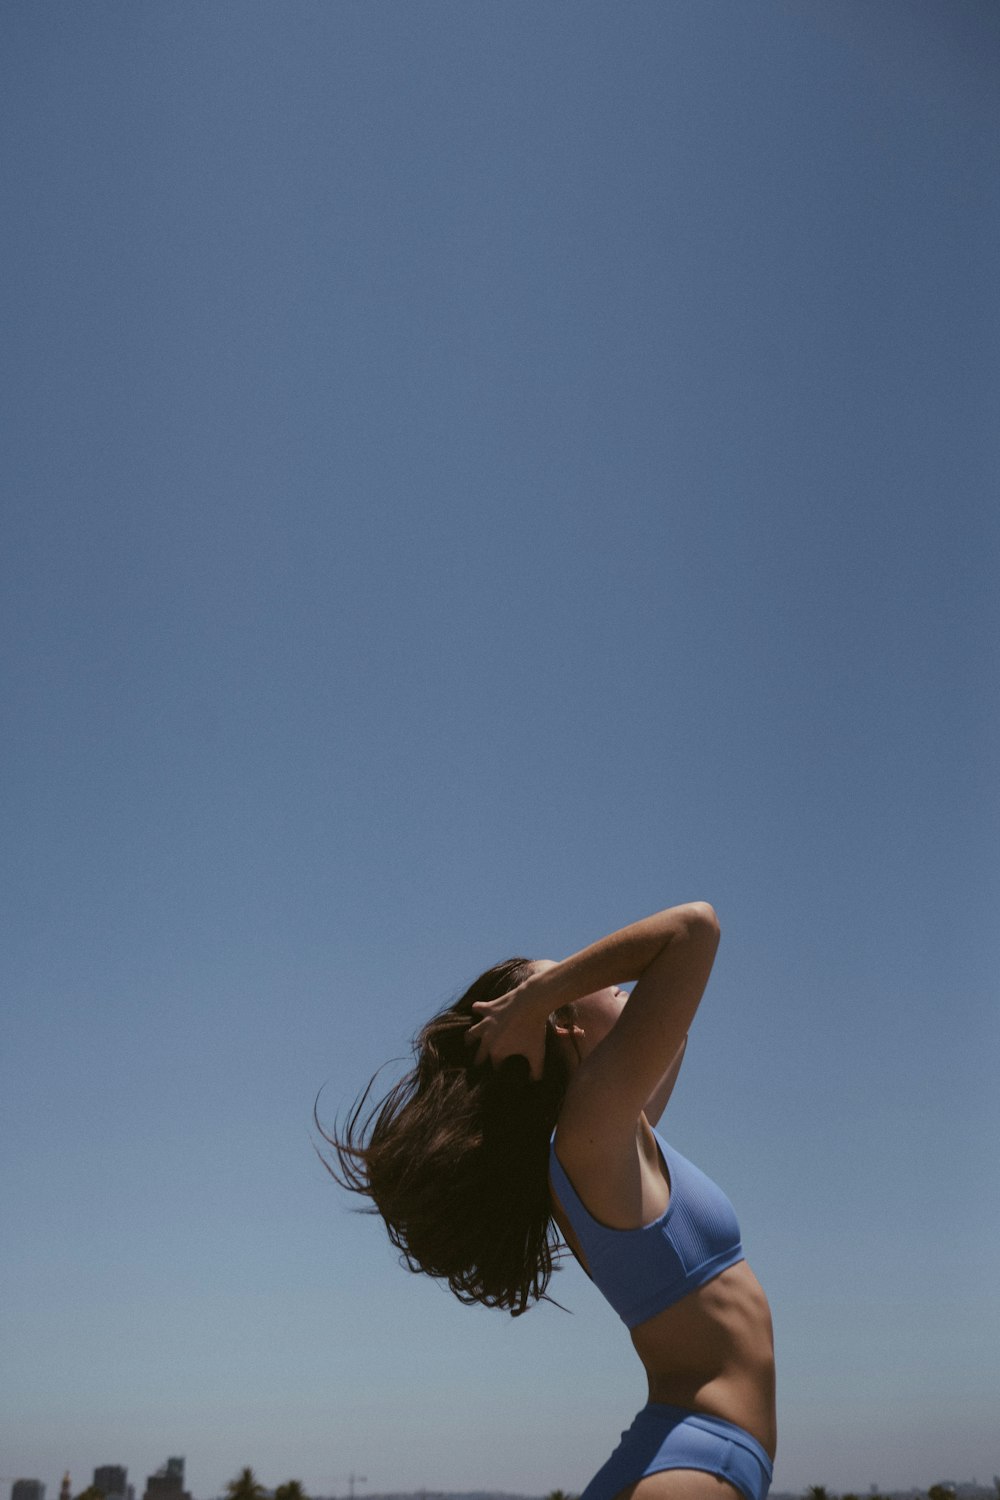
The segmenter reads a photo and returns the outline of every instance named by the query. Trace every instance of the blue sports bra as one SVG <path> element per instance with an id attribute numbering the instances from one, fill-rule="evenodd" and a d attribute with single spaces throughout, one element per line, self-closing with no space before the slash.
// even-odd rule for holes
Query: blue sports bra
<path id="1" fill-rule="evenodd" d="M 583 1205 L 557 1156 L 554 1131 L 550 1142 L 550 1167 L 552 1187 L 579 1242 L 589 1268 L 590 1277 L 630 1330 L 695 1290 L 744 1257 L 738 1222 L 729 1199 L 709 1178 L 653 1131 L 670 1185 L 670 1200 L 662 1215 L 645 1226 L 625 1230 L 611 1228 L 598 1222 Z"/>

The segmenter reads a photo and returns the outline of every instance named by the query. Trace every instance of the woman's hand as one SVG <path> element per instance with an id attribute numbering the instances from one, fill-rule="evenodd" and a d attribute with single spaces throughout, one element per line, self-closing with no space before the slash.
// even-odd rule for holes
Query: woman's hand
<path id="1" fill-rule="evenodd" d="M 546 971 L 556 966 L 547 961 L 521 984 L 496 1000 L 476 1002 L 472 1007 L 476 1020 L 467 1033 L 467 1045 L 476 1047 L 475 1062 L 480 1065 L 490 1061 L 495 1069 L 510 1056 L 522 1056 L 527 1059 L 532 1080 L 539 1081 L 543 1073 L 547 1019 L 551 1009 L 558 1005 L 558 999 L 550 1003 L 549 987 L 544 983 Z"/>

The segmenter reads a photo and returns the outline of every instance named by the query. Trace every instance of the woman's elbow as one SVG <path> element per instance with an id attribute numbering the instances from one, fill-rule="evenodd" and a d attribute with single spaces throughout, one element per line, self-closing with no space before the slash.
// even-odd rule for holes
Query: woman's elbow
<path id="1" fill-rule="evenodd" d="M 721 932 L 721 928 L 717 914 L 714 908 L 709 902 L 697 901 L 689 904 L 692 926 L 714 933 L 718 937 Z"/>

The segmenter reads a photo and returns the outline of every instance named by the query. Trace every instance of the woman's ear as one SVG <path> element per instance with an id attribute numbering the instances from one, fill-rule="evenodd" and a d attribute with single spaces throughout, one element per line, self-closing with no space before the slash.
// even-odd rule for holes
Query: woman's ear
<path id="1" fill-rule="evenodd" d="M 576 1024 L 574 1007 L 570 1004 L 560 1008 L 552 1014 L 551 1021 L 556 1035 L 562 1037 L 585 1036 L 583 1028 Z"/>

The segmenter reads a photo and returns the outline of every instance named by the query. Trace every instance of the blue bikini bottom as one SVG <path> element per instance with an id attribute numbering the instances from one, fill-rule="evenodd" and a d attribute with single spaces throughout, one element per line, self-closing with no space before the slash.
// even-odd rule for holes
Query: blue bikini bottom
<path id="1" fill-rule="evenodd" d="M 640 1411 L 612 1454 L 588 1485 L 579 1500 L 612 1500 L 622 1491 L 650 1474 L 673 1469 L 697 1470 L 720 1476 L 738 1489 L 747 1500 L 765 1500 L 772 1477 L 772 1464 L 759 1442 L 741 1427 L 713 1416 L 662 1403 L 650 1402 Z"/>

